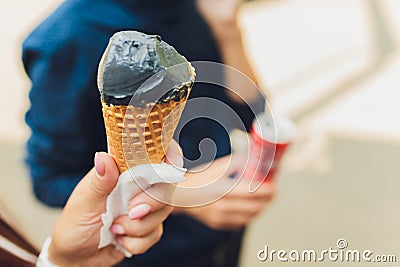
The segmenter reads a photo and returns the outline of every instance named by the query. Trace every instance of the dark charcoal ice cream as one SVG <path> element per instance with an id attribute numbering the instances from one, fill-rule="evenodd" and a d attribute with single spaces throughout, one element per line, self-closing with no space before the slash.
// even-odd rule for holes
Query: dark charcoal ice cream
<path id="1" fill-rule="evenodd" d="M 134 31 L 124 31 L 114 34 L 110 40 L 99 66 L 98 75 L 98 85 L 102 99 L 106 104 L 123 105 L 131 104 L 137 106 L 142 106 L 148 103 L 158 103 L 186 97 L 188 88 L 190 88 L 194 80 L 194 72 L 189 62 L 171 46 L 162 40 L 159 36 L 151 35 L 147 35 L 143 33 Z"/>

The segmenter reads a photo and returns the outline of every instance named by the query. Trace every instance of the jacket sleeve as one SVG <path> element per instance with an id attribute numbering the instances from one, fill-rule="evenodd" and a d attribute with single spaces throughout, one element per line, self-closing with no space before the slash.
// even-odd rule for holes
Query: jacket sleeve
<path id="1" fill-rule="evenodd" d="M 23 45 L 23 61 L 25 69 L 32 83 L 29 95 L 31 105 L 25 117 L 27 123 L 31 130 L 31 135 L 27 143 L 27 153 L 26 162 L 29 169 L 35 195 L 42 201 L 51 206 L 63 206 L 74 188 L 79 181 L 93 165 L 93 155 L 96 150 L 105 149 L 105 139 L 98 94 L 96 86 L 97 57 L 88 54 L 72 41 L 54 38 L 47 39 L 30 36 L 25 41 Z"/>

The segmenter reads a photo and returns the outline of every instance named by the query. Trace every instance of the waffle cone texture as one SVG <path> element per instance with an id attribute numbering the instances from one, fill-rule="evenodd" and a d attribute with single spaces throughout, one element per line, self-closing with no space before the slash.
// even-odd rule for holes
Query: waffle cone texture
<path id="1" fill-rule="evenodd" d="M 152 163 L 161 163 L 169 146 L 187 100 L 187 97 L 178 101 L 172 100 L 165 103 L 148 104 L 144 107 L 136 107 L 132 105 L 109 105 L 102 101 L 102 108 L 106 131 L 109 152 L 117 163 L 118 168 L 121 173 L 137 165 Z"/>

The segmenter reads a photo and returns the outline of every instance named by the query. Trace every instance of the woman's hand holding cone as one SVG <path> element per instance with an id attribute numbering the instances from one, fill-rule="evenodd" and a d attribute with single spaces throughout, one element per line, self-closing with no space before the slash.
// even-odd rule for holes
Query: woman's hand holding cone
<path id="1" fill-rule="evenodd" d="M 105 211 L 107 198 L 116 185 L 119 175 L 118 169 L 112 157 L 106 153 L 100 152 L 95 155 L 95 166 L 79 183 L 70 197 L 52 233 L 52 241 L 49 247 L 49 259 L 58 266 L 111 266 L 123 260 L 124 256 L 111 245 L 102 249 L 97 248 L 99 241 L 99 231 L 102 226 L 101 216 Z M 131 200 L 129 214 L 117 218 L 110 230 L 118 236 L 117 240 L 128 250 L 133 254 L 140 254 L 146 251 L 159 240 L 162 234 L 162 223 L 172 211 L 172 207 L 151 198 L 152 192 L 142 192 Z M 168 162 L 181 167 L 182 155 L 179 147 L 173 140 L 167 153 Z M 160 190 L 166 194 L 173 194 L 173 186 L 161 184 L 153 186 L 149 190 L 156 194 Z"/>

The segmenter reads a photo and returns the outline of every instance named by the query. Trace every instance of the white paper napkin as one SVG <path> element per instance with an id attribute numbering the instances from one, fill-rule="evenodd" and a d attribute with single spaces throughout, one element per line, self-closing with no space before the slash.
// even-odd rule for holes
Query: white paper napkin
<path id="1" fill-rule="evenodd" d="M 131 257 L 132 254 L 116 242 L 115 237 L 109 230 L 115 218 L 128 214 L 128 206 L 130 199 L 142 191 L 147 189 L 154 184 L 159 183 L 177 183 L 185 181 L 184 174 L 186 173 L 186 169 L 173 166 L 165 163 L 160 164 L 145 164 L 134 167 L 126 171 L 120 175 L 117 185 L 107 199 L 106 208 L 106 213 L 102 214 L 102 219 L 103 225 L 100 231 L 100 241 L 98 247 L 99 249 L 112 244 L 119 250 L 124 253 L 126 257 Z"/>

